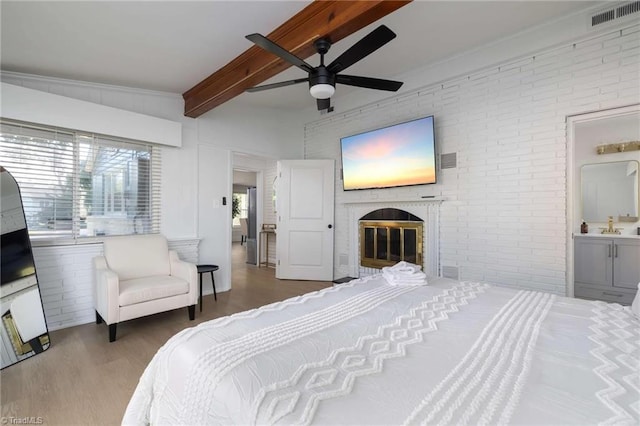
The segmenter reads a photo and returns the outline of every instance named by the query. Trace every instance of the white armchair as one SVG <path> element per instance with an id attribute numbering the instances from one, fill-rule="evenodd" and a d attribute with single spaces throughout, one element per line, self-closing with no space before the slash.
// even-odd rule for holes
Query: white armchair
<path id="1" fill-rule="evenodd" d="M 181 261 L 175 251 L 169 250 L 166 238 L 161 235 L 134 235 L 130 236 L 107 237 L 103 243 L 104 255 L 95 257 L 93 261 L 95 270 L 95 297 L 96 323 L 100 324 L 103 320 L 109 325 L 109 342 L 115 341 L 117 323 L 124 321 L 187 306 L 189 317 L 193 321 L 198 296 L 197 281 L 197 269 L 195 265 L 187 262 Z"/>

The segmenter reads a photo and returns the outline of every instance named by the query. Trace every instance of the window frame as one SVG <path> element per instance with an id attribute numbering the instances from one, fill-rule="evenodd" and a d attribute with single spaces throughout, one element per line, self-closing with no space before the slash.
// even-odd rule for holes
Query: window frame
<path id="1" fill-rule="evenodd" d="M 100 242 L 106 237 L 120 235 L 147 234 L 157 234 L 161 230 L 161 185 L 162 145 L 119 137 L 8 119 L 0 117 L 0 133 L 3 137 L 0 143 L 20 149 L 19 138 L 29 138 L 29 132 L 42 132 L 44 140 L 52 141 L 53 150 L 58 149 L 56 143 L 64 148 L 64 143 L 68 143 L 70 135 L 73 154 L 73 164 L 69 183 L 48 188 L 47 196 L 43 201 L 52 200 L 49 193 L 60 189 L 71 192 L 71 230 L 56 237 L 55 231 L 34 230 L 29 228 L 30 239 L 34 246 L 47 246 L 84 244 Z M 139 197 L 146 198 L 144 207 L 148 212 L 147 225 L 141 227 L 138 215 L 129 218 L 126 211 L 124 189 L 113 191 L 110 198 L 119 197 L 118 203 L 114 198 L 113 206 L 119 205 L 119 210 L 103 216 L 108 219 L 124 218 L 132 222 L 126 226 L 134 230 L 130 232 L 112 232 L 114 228 L 104 235 L 82 235 L 82 231 L 86 226 L 86 220 L 90 215 L 82 216 L 82 211 L 86 210 L 85 202 L 86 188 L 81 188 L 82 165 L 80 159 L 83 144 L 94 153 L 113 144 L 126 151 L 148 155 L 146 172 L 142 177 L 146 183 L 142 195 L 136 191 L 136 205 L 139 205 Z M 119 175 L 120 182 L 115 184 L 122 186 L 130 179 L 131 163 L 124 163 L 107 173 L 112 176 Z M 45 179 L 40 175 L 28 185 L 16 178 L 19 185 L 26 185 L 33 191 L 34 182 Z M 15 176 L 18 167 L 14 164 L 7 167 L 0 159 L 0 164 Z M 29 173 L 30 167 L 23 167 L 22 172 L 21 180 Z M 41 214 L 42 207 L 35 207 L 29 212 Z M 106 197 L 106 194 L 91 193 L 92 197 Z M 66 139 L 62 141 L 56 139 L 58 134 L 64 134 Z M 36 155 L 40 148 L 36 147 L 30 155 Z M 4 135 L 9 135 L 14 141 L 4 139 Z M 105 175 L 91 175 L 91 183 L 96 177 Z M 52 163 L 58 160 L 53 154 L 51 158 Z M 60 218 L 54 215 L 54 225 Z M 106 204 L 102 204 L 103 211 L 106 211 Z M 13 131 L 6 131 L 11 127 Z"/>

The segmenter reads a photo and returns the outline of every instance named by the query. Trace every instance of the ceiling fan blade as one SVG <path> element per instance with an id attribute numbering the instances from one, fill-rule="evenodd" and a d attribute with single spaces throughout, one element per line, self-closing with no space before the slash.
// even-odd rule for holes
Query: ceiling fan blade
<path id="1" fill-rule="evenodd" d="M 394 32 L 384 25 L 381 25 L 356 43 L 328 65 L 327 68 L 331 73 L 337 73 L 349 67 L 381 47 L 396 37 Z"/>
<path id="2" fill-rule="evenodd" d="M 308 82 L 308 78 L 302 78 L 280 82 L 253 87 L 245 90 L 247 92 L 256 92 L 276 88 L 283 87 L 300 83 L 304 82 Z"/>
<path id="3" fill-rule="evenodd" d="M 298 57 L 294 55 L 277 44 L 258 33 L 254 33 L 246 36 L 247 39 L 263 49 L 274 54 L 289 63 L 307 72 L 312 72 L 313 67 Z"/>
<path id="4" fill-rule="evenodd" d="M 327 111 L 330 107 L 330 98 L 325 98 L 327 99 L 317 99 L 317 108 L 320 112 L 321 111 L 326 109 Z"/>
<path id="5" fill-rule="evenodd" d="M 403 84 L 403 82 L 374 78 L 357 76 L 343 75 L 336 75 L 336 83 L 372 89 L 390 91 L 396 92 Z"/>

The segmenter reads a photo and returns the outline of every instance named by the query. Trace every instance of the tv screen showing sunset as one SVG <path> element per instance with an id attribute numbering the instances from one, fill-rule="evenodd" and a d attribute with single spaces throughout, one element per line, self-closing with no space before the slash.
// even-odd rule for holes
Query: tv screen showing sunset
<path id="1" fill-rule="evenodd" d="M 433 116 L 423 118 L 380 129 L 343 138 L 341 139 L 343 174 L 344 190 L 381 188 L 436 183 Z"/>

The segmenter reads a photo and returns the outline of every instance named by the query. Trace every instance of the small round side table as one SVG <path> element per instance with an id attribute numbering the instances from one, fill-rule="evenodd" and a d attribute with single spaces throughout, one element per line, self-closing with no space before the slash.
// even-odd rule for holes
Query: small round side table
<path id="1" fill-rule="evenodd" d="M 212 282 L 214 295 L 214 298 L 217 302 L 217 296 L 216 292 L 215 281 L 213 272 L 219 269 L 219 265 L 206 264 L 208 265 L 197 265 L 197 271 L 199 275 L 199 281 L 200 289 L 199 296 L 200 312 L 202 312 L 202 275 L 207 272 L 211 273 Z"/>

